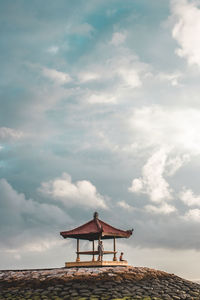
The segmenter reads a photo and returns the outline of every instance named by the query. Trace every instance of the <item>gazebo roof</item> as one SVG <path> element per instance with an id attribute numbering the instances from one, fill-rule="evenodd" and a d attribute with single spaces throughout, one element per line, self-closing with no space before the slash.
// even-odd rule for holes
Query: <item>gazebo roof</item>
<path id="1" fill-rule="evenodd" d="M 126 231 L 118 229 L 104 222 L 98 218 L 98 213 L 94 212 L 94 218 L 90 221 L 74 229 L 67 231 L 60 232 L 60 235 L 64 238 L 73 238 L 77 239 L 90 240 L 90 241 L 94 240 L 98 240 L 99 238 L 103 239 L 120 238 L 128 238 L 132 235 L 133 229 L 132 230 L 128 230 Z"/>

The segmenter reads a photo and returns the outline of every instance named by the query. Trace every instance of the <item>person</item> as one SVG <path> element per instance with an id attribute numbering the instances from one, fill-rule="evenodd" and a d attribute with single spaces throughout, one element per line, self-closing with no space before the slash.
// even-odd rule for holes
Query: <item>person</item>
<path id="1" fill-rule="evenodd" d="M 103 259 L 103 252 L 104 248 L 103 250 L 103 245 L 102 241 L 99 241 L 98 248 L 99 258 L 98 256 L 98 261 L 102 261 Z"/>
<path id="2" fill-rule="evenodd" d="M 119 259 L 120 261 L 124 261 L 123 256 L 124 253 L 122 251 Z"/>

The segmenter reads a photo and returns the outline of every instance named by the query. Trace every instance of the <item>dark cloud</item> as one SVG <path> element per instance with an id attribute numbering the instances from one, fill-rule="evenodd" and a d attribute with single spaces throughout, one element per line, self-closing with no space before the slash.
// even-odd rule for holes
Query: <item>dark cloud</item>
<path id="1" fill-rule="evenodd" d="M 72 222 L 72 219 L 68 216 L 66 212 L 62 211 L 58 206 L 52 204 L 42 203 L 38 202 L 34 200 L 25 198 L 24 194 L 16 192 L 9 183 L 4 179 L 0 179 L 0 192 L 1 196 L 0 201 L 1 244 L 1 247 L 17 247 L 21 244 L 19 243 L 26 244 L 29 242 L 39 239 L 43 236 L 51 236 L 53 232 L 61 226 L 68 223 L 68 224 Z"/>

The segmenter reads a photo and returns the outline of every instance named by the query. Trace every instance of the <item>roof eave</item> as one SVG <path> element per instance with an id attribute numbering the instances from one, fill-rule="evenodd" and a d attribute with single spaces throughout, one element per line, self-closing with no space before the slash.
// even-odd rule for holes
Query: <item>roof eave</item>
<path id="1" fill-rule="evenodd" d="M 114 233 L 102 232 L 98 232 L 83 234 L 75 234 L 65 231 L 67 232 L 60 232 L 60 235 L 64 238 L 72 238 L 77 239 L 90 240 L 90 241 L 94 240 L 98 240 L 99 238 L 104 239 L 121 238 L 128 238 L 132 235 L 132 231 L 128 231 L 123 233 Z"/>

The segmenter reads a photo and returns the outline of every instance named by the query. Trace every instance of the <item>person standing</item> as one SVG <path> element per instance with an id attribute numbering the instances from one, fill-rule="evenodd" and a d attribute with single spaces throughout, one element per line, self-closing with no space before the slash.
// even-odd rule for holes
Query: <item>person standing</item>
<path id="1" fill-rule="evenodd" d="M 103 259 L 103 252 L 104 250 L 102 241 L 99 241 L 98 248 L 99 258 L 98 256 L 98 261 L 102 261 Z"/>

